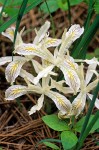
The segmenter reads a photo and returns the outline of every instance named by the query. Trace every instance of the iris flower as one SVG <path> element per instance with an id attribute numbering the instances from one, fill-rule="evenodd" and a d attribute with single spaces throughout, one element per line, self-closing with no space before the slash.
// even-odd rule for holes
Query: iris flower
<path id="1" fill-rule="evenodd" d="M 82 28 L 78 25 L 72 25 L 68 32 L 64 31 L 62 38 L 61 45 L 60 44 L 60 43 L 57 39 L 56 42 L 58 44 L 54 45 L 55 46 L 60 46 L 59 51 L 57 47 L 55 48 L 54 55 L 47 49 L 48 47 L 46 45 L 42 44 L 35 45 L 34 43 L 32 44 L 24 44 L 19 45 L 15 51 L 15 53 L 26 56 L 33 55 L 39 56 L 40 57 L 48 62 L 49 62 L 50 65 L 49 65 L 37 75 L 38 76 L 34 78 L 34 84 L 37 84 L 42 77 L 46 76 L 52 71 L 54 67 L 57 67 L 63 72 L 66 83 L 66 84 L 70 86 L 70 87 L 74 92 L 76 94 L 80 86 L 80 82 L 79 78 L 77 74 L 78 67 L 77 63 L 75 63 L 73 58 L 68 55 L 64 55 L 69 52 L 68 51 L 68 50 L 72 43 L 83 34 L 84 30 L 83 26 Z M 51 39 L 50 42 L 50 46 L 52 46 L 53 47 L 53 39 Z M 46 39 L 46 37 L 45 37 L 41 43 L 45 43 L 44 42 Z M 42 33 L 43 35 L 43 32 Z"/>
<path id="2" fill-rule="evenodd" d="M 93 95 L 89 93 L 95 88 L 99 81 L 99 76 L 96 72 L 97 77 L 94 81 L 90 82 L 92 78 L 94 73 L 95 73 L 95 70 L 93 66 L 92 66 L 91 70 L 90 67 L 91 67 L 89 64 L 88 69 L 86 73 L 85 80 L 84 78 L 84 74 L 83 63 L 80 67 L 79 65 L 79 76 L 81 83 L 80 88 L 78 92 L 79 92 L 77 96 L 73 101 L 71 104 L 71 109 L 69 104 L 68 108 L 70 108 L 67 114 L 67 110 L 66 112 L 62 111 L 59 112 L 59 117 L 62 118 L 67 118 L 74 115 L 74 116 L 78 117 L 78 115 L 82 112 L 84 108 L 86 103 L 86 99 L 90 98 L 88 99 L 92 100 L 93 96 Z M 97 107 L 99 110 L 99 99 L 97 98 L 95 102 L 96 109 Z M 61 84 L 59 88 L 58 86 L 58 89 L 61 89 Z M 66 92 L 62 90 L 61 92 L 65 93 Z"/>
<path id="3" fill-rule="evenodd" d="M 13 83 L 20 73 L 21 70 L 23 65 L 27 62 L 32 60 L 34 57 L 34 53 L 33 55 L 25 56 L 26 57 L 22 56 L 13 56 L 13 60 L 12 61 L 12 56 L 1 57 L 0 60 L 0 65 L 4 65 L 4 64 L 8 63 L 10 64 L 6 67 L 5 74 L 6 78 L 8 82 Z M 47 36 L 47 32 L 50 26 L 50 22 L 46 21 L 44 25 L 41 27 L 39 31 L 36 31 L 36 35 L 37 34 L 34 40 L 33 44 L 35 44 L 35 46 L 44 44 L 44 42 L 46 43 L 46 47 L 50 47 L 50 40 L 52 40 L 53 41 L 51 45 L 56 46 L 60 44 L 61 42 L 61 40 L 59 39 L 53 39 Z M 9 28 L 4 32 L 2 32 L 2 36 L 3 35 L 8 38 L 13 42 L 14 38 L 15 27 L 11 27 Z M 21 35 L 22 37 L 22 34 L 24 30 L 24 28 L 19 32 L 17 34 L 15 45 L 15 49 L 16 51 L 17 47 L 23 44 L 24 44 Z M 46 37 L 42 43 L 42 39 L 45 37 L 46 35 Z M 50 55 L 49 51 L 48 50 L 48 55 Z M 42 33 L 44 34 L 41 34 Z"/>
<path id="4" fill-rule="evenodd" d="M 43 105 L 44 99 L 44 95 L 52 99 L 56 106 L 61 112 L 61 110 L 65 111 L 67 108 L 67 106 L 71 105 L 69 100 L 64 96 L 63 95 L 58 93 L 59 92 L 55 92 L 50 89 L 55 88 L 55 87 L 50 85 L 49 87 L 50 78 L 48 75 L 46 78 L 42 78 L 42 84 L 33 85 L 32 80 L 30 80 L 34 78 L 30 73 L 27 77 L 27 72 L 25 74 L 24 71 L 23 69 L 23 73 L 22 71 L 21 76 L 23 76 L 26 82 L 28 86 L 18 85 L 13 85 L 8 88 L 5 93 L 5 96 L 6 100 L 14 100 L 14 99 L 23 95 L 27 93 L 36 93 L 40 95 L 41 95 L 38 100 L 36 105 L 35 105 L 30 109 L 29 113 L 30 115 L 34 113 L 38 110 L 40 110 Z M 68 90 L 67 94 L 68 93 L 70 92 L 70 88 L 69 87 L 67 88 Z M 25 75 L 25 77 L 24 77 L 24 73 Z"/>

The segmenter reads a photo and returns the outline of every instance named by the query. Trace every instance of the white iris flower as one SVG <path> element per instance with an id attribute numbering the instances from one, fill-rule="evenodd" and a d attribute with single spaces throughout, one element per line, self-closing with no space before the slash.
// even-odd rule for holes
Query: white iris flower
<path id="1" fill-rule="evenodd" d="M 13 61 L 11 56 L 5 57 L 1 57 L 0 60 L 0 65 L 5 65 L 3 64 L 9 63 L 5 71 L 5 75 L 8 82 L 13 83 L 18 76 L 21 76 L 26 81 L 27 85 L 28 86 L 20 85 L 13 85 L 8 88 L 5 93 L 5 96 L 6 100 L 13 100 L 18 97 L 19 97 L 28 93 L 36 93 L 40 95 L 39 100 L 38 98 L 37 104 L 32 107 L 29 112 L 30 115 L 41 109 L 43 105 L 44 100 L 44 96 L 46 96 L 50 98 L 55 104 L 59 111 L 58 116 L 61 118 L 69 118 L 73 116 L 77 117 L 83 110 L 85 106 L 87 97 L 89 97 L 91 101 L 93 96 L 93 95 L 89 93 L 96 87 L 96 86 L 99 80 L 99 76 L 96 70 L 97 65 L 99 65 L 98 59 L 94 58 L 90 60 L 74 60 L 69 54 L 69 49 L 73 42 L 77 39 L 82 35 L 84 31 L 84 30 L 83 26 L 82 29 L 79 24 L 72 25 L 68 31 L 67 32 L 66 28 L 62 36 L 62 39 L 58 39 L 49 37 L 48 29 L 50 28 L 50 22 L 46 20 L 45 24 L 37 31 L 35 28 L 36 33 L 36 37 L 34 39 L 33 43 L 31 43 L 25 44 L 22 39 L 22 35 L 24 28 L 19 32 L 17 34 L 14 51 L 14 52 L 22 56 L 13 56 Z M 37 74 L 36 78 L 34 76 L 23 69 L 23 65 L 29 61 L 31 61 L 34 67 L 34 69 Z M 7 37 L 13 42 L 15 29 L 14 27 L 10 27 L 12 28 L 8 28 L 5 32 L 2 32 L 3 35 Z M 60 75 L 56 72 L 55 68 L 58 68 L 64 76 L 64 80 L 58 82 L 55 80 L 55 76 L 59 76 Z M 67 95 L 75 95 L 77 94 L 76 98 L 75 98 L 72 103 L 68 98 L 67 100 Z M 86 73 L 86 77 L 84 74 L 84 68 L 83 66 L 84 62 L 88 64 L 88 68 Z M 41 58 L 41 63 L 40 63 L 34 59 L 35 55 Z M 95 105 L 99 110 L 99 101 L 97 97 L 95 104 Z M 54 48 L 54 53 L 51 53 L 49 49 L 50 47 Z M 93 81 L 91 81 L 94 73 L 96 75 L 96 79 Z M 76 63 L 79 62 L 83 63 L 80 66 Z M 51 78 L 51 75 L 53 75 L 54 79 Z M 54 91 L 53 92 L 53 88 L 58 90 Z M 39 82 L 40 80 L 41 78 L 41 82 Z M 62 94 L 58 93 L 61 92 Z"/>
<path id="2" fill-rule="evenodd" d="M 66 112 L 62 111 L 59 112 L 59 117 L 62 118 L 67 118 L 74 115 L 75 116 L 77 117 L 83 110 L 85 106 L 87 97 L 87 95 L 90 99 L 91 101 L 93 97 L 93 95 L 89 93 L 95 88 L 99 81 L 99 76 L 97 73 L 97 79 L 96 79 L 92 82 L 90 83 L 91 80 L 94 73 L 94 69 L 92 70 L 90 70 L 90 66 L 91 67 L 89 64 L 85 79 L 84 78 L 84 71 L 83 66 L 82 64 L 79 68 L 79 75 L 81 83 L 79 93 L 76 98 L 75 98 L 71 104 L 71 109 L 68 105 L 68 108 L 70 108 L 68 114 L 66 110 Z M 95 105 L 99 110 L 99 100 L 97 97 L 95 104 Z M 87 79 L 88 76 L 89 74 L 89 79 L 91 79 L 87 81 L 88 77 Z M 64 89 L 63 91 L 62 89 L 61 92 L 65 93 Z M 92 68 L 94 68 L 93 65 Z M 60 89 L 59 87 L 58 89 Z"/>
<path id="3" fill-rule="evenodd" d="M 53 57 L 52 53 L 46 48 L 49 47 L 49 46 L 45 46 L 47 45 L 46 36 L 41 43 L 45 43 L 43 42 L 46 41 L 46 45 L 42 44 L 35 45 L 34 43 L 32 44 L 24 44 L 24 43 L 19 46 L 15 51 L 17 53 L 21 55 L 29 56 L 30 55 L 34 55 L 38 56 L 47 61 L 51 64 L 45 68 L 45 69 L 40 72 L 34 80 L 34 84 L 37 84 L 41 78 L 48 75 L 53 69 L 56 66 L 63 72 L 66 83 L 66 84 L 70 86 L 70 88 L 75 92 L 73 93 L 77 93 L 78 90 L 80 86 L 80 82 L 79 78 L 77 74 L 78 66 L 74 61 L 74 59 L 68 55 L 68 56 L 65 55 L 72 43 L 83 34 L 84 30 L 84 28 L 80 28 L 80 26 L 78 25 L 72 25 L 68 32 L 64 31 L 62 38 L 61 45 L 58 51 L 58 48 L 56 48 L 54 52 L 54 56 Z M 59 40 L 52 39 L 50 39 L 55 41 L 55 43 L 52 42 L 54 41 L 50 41 L 50 46 L 50 47 L 57 46 L 59 46 L 60 44 Z M 43 30 L 42 34 L 45 33 Z M 49 23 L 47 26 L 49 27 Z M 38 41 L 39 41 L 39 37 L 38 40 L 35 41 Z M 34 38 L 34 42 L 35 40 Z M 44 38 L 44 35 L 43 36 Z M 48 41 L 49 43 L 49 40 Z M 56 42 L 56 45 L 55 44 Z"/>

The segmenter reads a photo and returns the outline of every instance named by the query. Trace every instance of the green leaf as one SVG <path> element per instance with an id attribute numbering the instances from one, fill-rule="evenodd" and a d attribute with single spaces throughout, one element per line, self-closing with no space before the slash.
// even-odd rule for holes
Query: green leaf
<path id="1" fill-rule="evenodd" d="M 23 0 L 8 0 L 7 5 L 8 7 L 17 6 L 21 5 L 22 1 Z M 4 3 L 4 0 L 0 0 L 0 2 L 3 6 Z M 28 4 L 29 4 L 33 2 L 33 0 L 28 0 Z"/>
<path id="2" fill-rule="evenodd" d="M 54 130 L 59 131 L 70 130 L 69 126 L 68 125 L 65 121 L 59 119 L 57 115 L 47 115 L 43 117 L 42 118 L 42 119 L 46 125 L 47 125 Z"/>
<path id="3" fill-rule="evenodd" d="M 7 29 L 8 27 L 16 21 L 17 17 L 17 15 L 15 15 L 15 16 L 6 22 L 1 26 L 0 27 L 0 33 Z M 33 0 L 33 3 L 27 7 L 25 11 L 24 10 L 24 14 L 25 14 L 35 7 L 43 1 L 41 0 Z"/>
<path id="4" fill-rule="evenodd" d="M 82 128 L 82 124 L 83 125 L 85 120 L 85 116 L 79 120 L 76 124 L 74 128 L 75 131 L 80 132 L 81 132 Z M 99 128 L 99 119 L 98 119 L 92 128 L 90 132 L 91 133 L 92 133 L 97 129 Z M 94 116 L 95 115 L 91 115 L 88 123 L 89 126 L 89 124 L 92 120 Z"/>
<path id="5" fill-rule="evenodd" d="M 96 0 L 94 5 L 94 9 L 97 15 L 98 13 L 99 15 L 99 0 Z"/>
<path id="6" fill-rule="evenodd" d="M 5 8 L 5 12 L 9 15 L 8 16 L 14 17 L 13 16 L 17 14 L 19 10 L 18 8 L 7 8 L 9 7 Z"/>
<path id="7" fill-rule="evenodd" d="M 23 0 L 13 0 L 12 3 L 9 3 L 9 6 L 17 6 L 21 5 L 21 4 Z"/>
<path id="8" fill-rule="evenodd" d="M 76 5 L 82 2 L 84 0 L 70 0 L 71 7 L 72 6 Z"/>
<path id="9" fill-rule="evenodd" d="M 0 147 L 0 150 L 2 150 L 2 147 Z"/>
<path id="10" fill-rule="evenodd" d="M 63 10 L 68 10 L 68 5 L 67 0 L 62 0 L 64 1 L 60 0 L 56 0 L 59 7 L 60 8 Z M 78 4 L 82 2 L 84 0 L 69 0 L 70 6 L 73 6 Z"/>
<path id="11" fill-rule="evenodd" d="M 86 55 L 86 59 L 91 59 L 96 55 L 93 53 L 87 53 Z"/>
<path id="12" fill-rule="evenodd" d="M 56 145 L 50 142 L 43 142 L 46 146 L 51 148 L 55 150 L 60 150 L 60 148 Z"/>
<path id="13" fill-rule="evenodd" d="M 99 48 L 96 48 L 95 51 L 95 56 L 98 57 L 99 55 Z"/>
<path id="14" fill-rule="evenodd" d="M 56 1 L 57 0 L 47 0 L 47 2 L 49 9 L 51 13 L 55 12 L 59 7 Z M 48 9 L 45 2 L 40 6 L 40 7 L 43 12 L 45 13 L 49 13 Z"/>
<path id="15" fill-rule="evenodd" d="M 69 131 L 63 131 L 61 134 L 61 139 L 64 150 L 67 150 L 73 148 L 76 144 L 78 139 L 77 138 L 77 137 L 73 132 Z"/>
<path id="16" fill-rule="evenodd" d="M 57 0 L 57 3 L 59 7 L 60 8 L 65 11 L 66 10 L 68 10 L 68 5 L 66 0 L 64 3 L 60 0 Z"/>

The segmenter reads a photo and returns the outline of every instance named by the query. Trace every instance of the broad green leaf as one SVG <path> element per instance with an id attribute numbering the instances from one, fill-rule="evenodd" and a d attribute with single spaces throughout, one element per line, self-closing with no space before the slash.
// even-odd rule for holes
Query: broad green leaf
<path id="1" fill-rule="evenodd" d="M 0 33 L 4 31 L 6 29 L 12 24 L 16 21 L 17 17 L 17 15 L 16 15 L 9 20 L 3 24 L 2 25 L 1 27 L 0 25 Z M 35 7 L 43 1 L 41 0 L 33 0 L 32 4 L 28 6 L 24 12 L 24 14 L 25 14 Z"/>
<path id="2" fill-rule="evenodd" d="M 18 8 L 13 8 L 15 7 L 11 8 L 7 8 L 9 7 L 5 8 L 5 12 L 9 15 L 8 16 L 14 17 L 13 16 L 17 14 L 19 10 Z"/>
<path id="3" fill-rule="evenodd" d="M 59 119 L 57 115 L 47 115 L 43 117 L 42 118 L 42 119 L 46 125 L 47 125 L 54 130 L 59 131 L 70 130 L 69 126 L 68 125 L 65 121 Z"/>
<path id="4" fill-rule="evenodd" d="M 78 140 L 76 135 L 71 131 L 63 131 L 61 134 L 61 139 L 64 150 L 67 150 L 72 148 L 76 145 L 77 141 Z"/>
<path id="5" fill-rule="evenodd" d="M 50 9 L 50 13 L 54 12 L 59 8 L 57 3 L 56 0 L 47 0 L 47 5 L 48 3 L 49 10 L 48 9 L 45 2 L 40 6 L 41 10 L 45 13 L 49 13 L 49 11 Z"/>
<path id="6" fill-rule="evenodd" d="M 8 0 L 7 5 L 8 7 L 17 6 L 21 5 L 21 4 L 23 0 Z M 32 3 L 34 1 L 32 0 L 28 0 L 28 4 Z M 0 2 L 3 6 L 4 3 L 4 0 L 0 0 Z"/>
<path id="7" fill-rule="evenodd" d="M 56 0 L 59 7 L 60 8 L 63 10 L 68 10 L 68 7 L 67 0 L 62 0 L 64 1 L 60 0 Z M 82 2 L 84 0 L 69 0 L 70 4 L 70 6 L 73 6 L 78 4 Z"/>
<path id="8" fill-rule="evenodd" d="M 97 15 L 98 13 L 99 15 L 99 0 L 96 0 L 94 5 L 94 9 Z"/>
<path id="9" fill-rule="evenodd" d="M 51 148 L 55 150 L 60 150 L 60 148 L 56 145 L 50 142 L 43 142 L 46 146 Z"/>
<path id="10" fill-rule="evenodd" d="M 91 59 L 96 55 L 93 53 L 87 53 L 86 55 L 86 59 Z"/>
<path id="11" fill-rule="evenodd" d="M 12 3 L 9 3 L 9 6 L 17 6 L 21 5 L 21 4 L 23 0 L 13 0 Z"/>
<path id="12" fill-rule="evenodd" d="M 2 150 L 2 147 L 0 147 L 0 150 Z"/>
<path id="13" fill-rule="evenodd" d="M 82 126 L 85 120 L 85 116 L 79 120 L 76 124 L 74 128 L 75 131 L 80 132 L 81 132 L 82 128 Z M 90 132 L 91 133 L 92 133 L 97 129 L 99 128 L 99 119 L 98 119 L 92 128 Z M 88 126 L 89 124 L 92 120 L 94 116 L 95 115 L 91 115 L 89 121 Z"/>
<path id="14" fill-rule="evenodd" d="M 64 1 L 64 3 L 60 0 L 56 0 L 59 7 L 60 8 L 65 11 L 66 10 L 68 10 L 68 6 L 67 1 L 68 0 Z"/>
<path id="15" fill-rule="evenodd" d="M 95 55 L 96 57 L 99 56 L 99 48 L 96 48 L 95 51 Z"/>
<path id="16" fill-rule="evenodd" d="M 84 0 L 70 0 L 70 2 L 71 6 L 76 5 L 82 2 Z"/>

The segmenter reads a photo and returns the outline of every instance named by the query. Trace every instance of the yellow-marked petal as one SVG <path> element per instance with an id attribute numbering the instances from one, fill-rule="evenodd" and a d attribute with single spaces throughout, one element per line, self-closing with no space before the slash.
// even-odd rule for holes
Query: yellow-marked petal
<path id="1" fill-rule="evenodd" d="M 59 52 L 61 55 L 65 54 L 74 41 L 80 37 L 83 33 L 84 32 L 84 28 L 82 27 L 81 29 L 80 25 L 77 24 L 73 25 L 72 25 L 67 33 L 65 30 L 63 34 L 66 33 L 65 37 L 64 35 L 63 37 L 64 37 L 62 41 L 61 48 L 60 46 Z"/>
<path id="2" fill-rule="evenodd" d="M 56 92 L 50 91 L 44 94 L 48 95 L 47 96 L 53 100 L 56 106 L 60 111 L 65 112 L 69 112 L 70 111 L 72 106 L 69 100 L 64 96 Z"/>
<path id="3" fill-rule="evenodd" d="M 75 115 L 76 117 L 81 113 L 85 106 L 86 98 L 86 93 L 79 93 L 78 95 L 74 100 L 72 104 L 72 115 Z"/>
<path id="4" fill-rule="evenodd" d="M 74 62 L 74 59 L 72 57 L 68 56 L 67 56 L 64 61 L 64 66 L 65 64 L 67 68 L 70 69 L 77 70 L 78 68 L 78 64 Z"/>
<path id="5" fill-rule="evenodd" d="M 17 76 L 18 78 L 18 76 L 20 73 L 20 71 L 22 67 L 25 62 L 26 61 L 12 61 L 7 67 L 5 71 L 5 73 L 7 81 L 13 83 L 15 80 Z"/>
<path id="6" fill-rule="evenodd" d="M 2 32 L 2 36 L 3 35 L 8 38 L 13 42 L 14 38 L 15 27 L 11 27 L 9 28 L 4 32 Z M 23 43 L 21 36 L 22 32 L 23 32 L 24 28 L 23 28 L 20 33 L 18 31 L 17 34 L 15 44 L 15 50 L 17 46 Z"/>
<path id="7" fill-rule="evenodd" d="M 14 85 L 10 87 L 6 90 L 5 95 L 5 99 L 8 100 L 14 100 L 14 99 L 23 95 L 27 93 L 27 87 L 25 86 L 18 85 Z"/>
<path id="8" fill-rule="evenodd" d="M 57 39 L 48 37 L 48 39 L 47 37 L 44 41 L 45 48 L 46 46 L 47 48 L 50 47 L 55 47 L 60 45 L 61 43 L 61 39 Z"/>
<path id="9" fill-rule="evenodd" d="M 76 72 L 77 71 L 71 70 L 73 69 L 68 69 L 66 66 L 62 65 L 61 64 L 60 68 L 64 75 L 65 81 L 66 79 L 66 84 L 70 86 L 70 87 L 74 92 L 76 94 L 80 87 L 80 80 Z"/>
<path id="10" fill-rule="evenodd" d="M 14 36 L 15 27 L 10 27 L 12 28 L 8 28 L 5 32 L 2 32 L 2 36 L 3 35 L 8 38 L 13 42 Z"/>
<path id="11" fill-rule="evenodd" d="M 44 49 L 44 50 L 37 46 L 33 44 L 22 44 L 20 45 L 16 48 L 15 53 L 17 53 L 21 55 L 33 55 L 38 56 L 44 59 L 48 59 L 49 60 L 53 58 L 53 55 L 46 49 Z"/>

